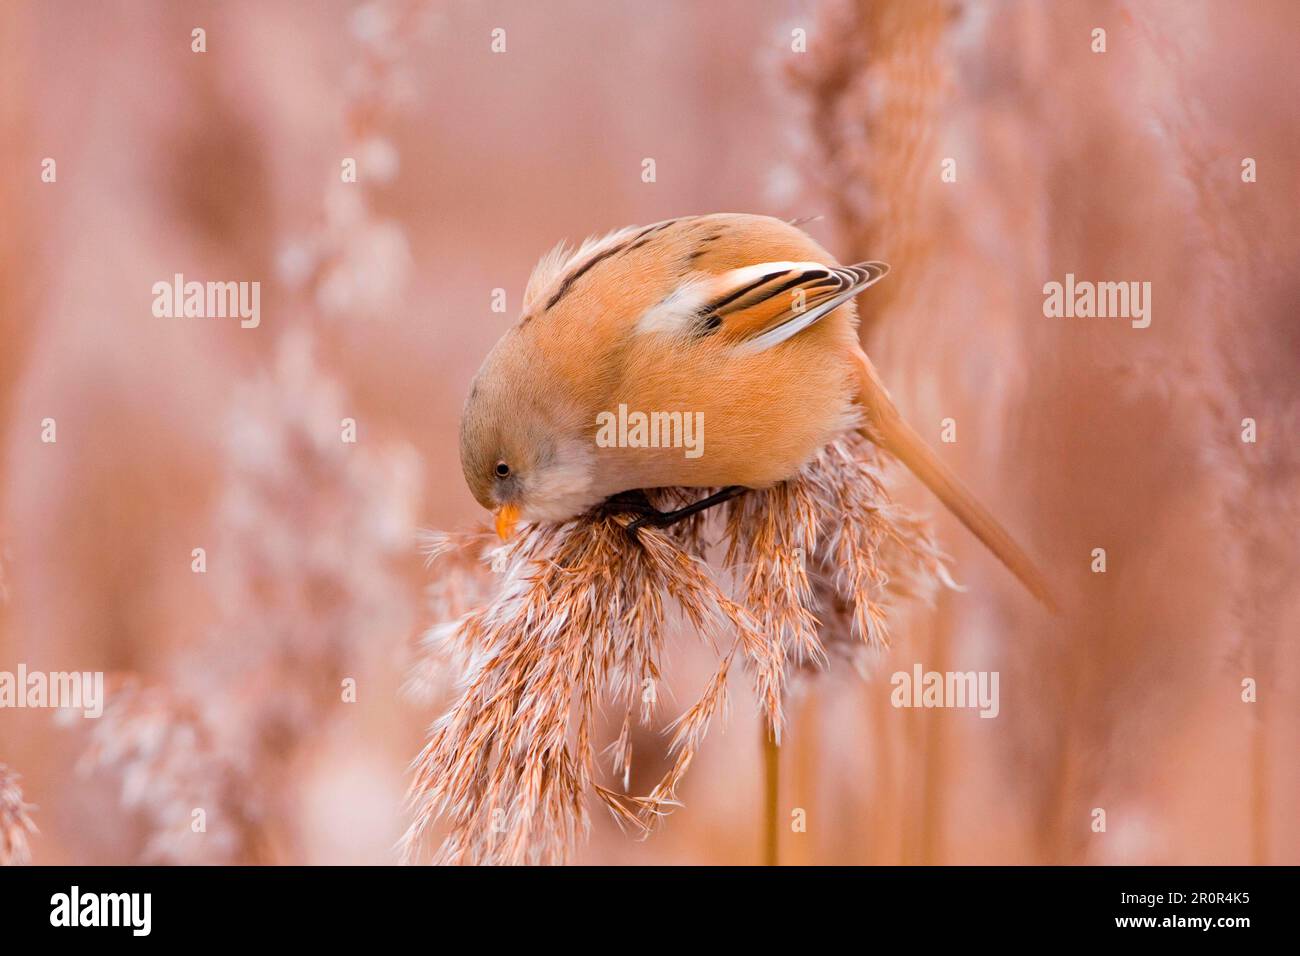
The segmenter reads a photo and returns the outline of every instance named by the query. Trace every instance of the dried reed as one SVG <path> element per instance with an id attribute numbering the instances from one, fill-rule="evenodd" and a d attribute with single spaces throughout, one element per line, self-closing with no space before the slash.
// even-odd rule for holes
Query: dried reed
<path id="1" fill-rule="evenodd" d="M 408 628 L 406 586 L 393 565 L 407 550 L 414 522 L 416 470 L 413 456 L 403 447 L 373 449 L 341 442 L 339 425 L 344 409 L 341 388 L 314 364 L 309 336 L 289 333 L 282 341 L 273 371 L 239 388 L 232 410 L 225 494 L 218 506 L 209 556 L 218 565 L 208 572 L 223 613 L 210 635 L 175 662 L 175 678 L 165 686 L 128 678 L 109 694 L 109 705 L 96 726 L 83 767 L 120 776 L 124 809 L 143 814 L 148 834 L 141 858 L 172 862 L 265 862 L 294 857 L 298 841 L 292 809 L 294 760 L 323 739 L 341 713 L 342 679 L 363 673 L 375 657 L 390 654 Z M 204 809 L 209 827 L 202 840 L 194 840 L 190 823 L 194 809 Z"/>
<path id="2" fill-rule="evenodd" d="M 726 712 L 729 676 L 739 661 L 748 672 L 768 730 L 777 741 L 784 723 L 783 696 L 791 667 L 826 662 L 826 644 L 846 639 L 877 648 L 885 643 L 890 595 L 923 592 L 948 576 L 924 525 L 891 504 L 875 447 L 856 437 L 833 442 L 793 481 L 734 500 L 719 523 L 702 516 L 665 530 L 641 529 L 635 543 L 625 530 L 631 516 L 597 513 L 560 525 L 533 525 L 509 544 L 493 546 L 487 534 L 431 537 L 431 556 L 451 569 L 433 588 L 455 607 L 467 577 L 486 602 L 428 631 L 428 652 L 465 668 L 459 697 L 431 729 L 430 740 L 415 762 L 411 795 L 416 816 L 403 841 L 404 858 L 415 859 L 434 820 L 445 818 L 448 832 L 433 859 L 448 863 L 528 863 L 564 861 L 588 826 L 586 794 L 592 791 L 620 823 L 645 833 L 680 803 L 679 788 L 713 720 Z M 646 796 L 628 794 L 631 727 L 654 722 L 669 613 L 674 608 L 718 657 L 716 668 L 693 704 L 669 724 L 672 763 Z M 610 746 L 612 777 L 623 782 L 621 790 L 598 782 L 595 739 L 598 711 L 607 702 L 622 712 L 621 730 Z M 821 630 L 818 594 L 832 593 L 850 612 L 827 615 L 845 630 Z M 709 534 L 722 533 L 721 580 L 709 562 Z M 686 491 L 658 492 L 660 508 L 685 499 Z"/>
<path id="3" fill-rule="evenodd" d="M 805 187 L 804 208 L 825 211 L 838 236 L 834 247 L 847 257 L 884 257 L 899 265 L 886 290 L 860 299 L 860 338 L 894 384 L 907 366 L 891 343 L 928 325 L 946 310 L 930 300 L 931 290 L 951 283 L 948 260 L 936 261 L 953 224 L 945 222 L 941 208 L 944 187 L 936 174 L 946 133 L 944 122 L 954 93 L 953 26 L 962 11 L 939 0 L 828 0 L 817 9 L 818 56 L 793 56 L 786 62 L 785 79 L 805 117 L 806 142 L 800 167 Z M 934 779 L 942 774 L 942 760 L 905 779 L 916 793 L 892 793 L 894 775 L 880 757 L 896 749 L 888 737 L 897 732 L 898 722 L 871 709 L 866 716 L 873 766 L 860 787 L 869 818 L 880 819 L 891 834 L 914 827 L 928 834 L 937 829 L 947 791 Z M 935 368 L 934 338 L 927 332 L 924 370 L 903 387 L 926 380 Z M 865 672 L 869 657 L 857 647 L 857 664 Z M 869 838 L 873 848 L 888 842 L 883 834 Z M 901 390 L 898 396 L 924 416 Z M 850 607 L 839 607 L 836 615 L 852 614 Z"/>
<path id="4" fill-rule="evenodd" d="M 199 707 L 163 686 L 149 686 L 131 675 L 111 681 L 104 714 L 91 728 L 89 745 L 77 765 L 81 773 L 109 772 L 120 780 L 120 804 L 128 812 L 139 814 L 148 824 L 140 857 L 148 862 L 217 864 L 235 862 L 271 862 L 258 821 L 256 781 L 250 779 L 250 767 L 223 755 Z M 202 829 L 195 829 L 195 810 L 204 813 Z"/>
<path id="5" fill-rule="evenodd" d="M 81 764 L 83 770 L 120 776 L 122 807 L 141 816 L 146 826 L 142 860 L 181 863 L 273 863 L 299 858 L 303 841 L 294 807 L 301 759 L 339 719 L 342 680 L 356 677 L 388 654 L 409 626 L 407 587 L 395 565 L 407 552 L 416 511 L 418 465 L 409 447 L 342 439 L 341 424 L 353 413 L 342 386 L 315 363 L 314 319 L 398 314 L 410 261 L 405 232 L 397 222 L 378 215 L 371 191 L 395 177 L 400 159 L 387 131 L 413 95 L 406 59 L 434 24 L 432 8 L 418 0 L 373 0 L 358 6 L 347 20 L 354 47 L 342 104 L 346 148 L 363 174 L 353 183 L 333 182 L 323 196 L 324 219 L 305 237 L 284 244 L 278 263 L 281 280 L 301 296 L 299 321 L 279 336 L 272 368 L 241 384 L 232 401 L 224 460 L 225 493 L 217 505 L 210 554 L 217 567 L 209 574 L 223 614 L 210 636 L 173 662 L 173 680 L 150 683 L 130 674 L 116 686 Z M 204 810 L 207 828 L 199 839 L 191 824 L 196 809 Z"/>
<path id="6" fill-rule="evenodd" d="M 1211 346 L 1200 363 L 1187 363 L 1169 389 L 1195 411 L 1209 440 L 1203 454 L 1216 476 L 1215 503 L 1227 564 L 1233 644 L 1228 655 L 1241 673 L 1251 674 L 1260 692 L 1252 707 L 1248 753 L 1250 781 L 1249 862 L 1266 866 L 1275 850 L 1270 823 L 1272 786 L 1270 717 L 1277 694 L 1280 639 L 1300 618 L 1300 602 L 1295 599 L 1295 528 L 1300 526 L 1300 447 L 1289 437 L 1300 433 L 1300 390 L 1295 387 L 1300 346 L 1290 294 L 1300 274 L 1292 257 L 1279 257 L 1275 250 L 1294 244 L 1295 222 L 1289 217 L 1281 227 L 1261 214 L 1260 199 L 1243 191 L 1239 177 L 1222 175 L 1215 168 L 1234 145 L 1212 122 L 1206 96 L 1194 87 L 1193 52 L 1166 35 L 1148 11 L 1134 17 L 1140 34 L 1169 78 L 1172 95 L 1158 110 L 1158 130 L 1176 164 L 1176 172 L 1203 265 L 1197 277 L 1207 314 L 1216 318 L 1202 331 Z M 1240 427 L 1248 414 L 1264 432 L 1253 442 L 1244 442 Z"/>
<path id="7" fill-rule="evenodd" d="M 954 10 L 942 0 L 840 0 L 819 7 L 817 33 L 824 38 L 816 56 L 794 57 L 787 62 L 787 81 L 805 104 L 811 149 L 799 166 L 814 192 L 815 208 L 826 209 L 842 237 L 839 245 L 847 259 L 883 256 L 908 265 L 859 304 L 863 338 L 869 337 L 881 318 L 909 300 L 920 277 L 915 266 L 935 244 L 933 232 L 926 228 L 932 212 L 927 201 L 934 183 L 932 156 L 940 112 L 950 80 L 950 66 L 943 52 Z"/>
<path id="8" fill-rule="evenodd" d="M 961 620 L 990 616 L 1001 622 L 991 639 L 1021 718 L 1008 723 L 994 752 L 1012 763 L 996 785 L 1023 789 L 1039 860 L 1073 864 L 1104 853 L 1148 863 L 1161 827 L 1138 820 L 1131 804 L 1155 797 L 1172 770 L 1150 760 L 1186 735 L 1199 739 L 1189 686 L 1220 679 L 1230 626 L 1242 668 L 1266 686 L 1279 669 L 1280 636 L 1295 619 L 1293 526 L 1300 470 L 1291 434 L 1297 421 L 1294 300 L 1294 219 L 1267 211 L 1296 186 L 1290 167 L 1271 183 L 1242 183 L 1239 156 L 1287 152 L 1294 111 L 1242 84 L 1224 83 L 1273 49 L 1227 13 L 1114 4 L 1087 11 L 1020 2 L 991 7 L 891 0 L 833 0 L 821 7 L 819 56 L 792 58 L 790 76 L 808 111 L 813 154 L 807 166 L 847 250 L 899 259 L 901 281 L 862 304 L 871 353 L 893 378 L 916 384 L 903 405 L 962 417 L 981 437 L 952 451 L 1001 446 L 962 470 L 969 475 L 999 459 L 1019 464 L 1000 476 L 989 504 L 999 513 L 1012 502 L 1068 574 L 1088 610 L 1046 633 L 991 589 L 981 589 L 984 608 Z M 1143 332 L 1041 320 L 1041 284 L 1068 271 L 1087 276 L 1152 278 L 1165 317 Z M 920 859 L 938 853 L 934 829 L 963 801 L 962 778 L 944 768 L 943 725 L 935 721 L 902 748 L 925 771 L 908 774 L 917 789 L 899 797 L 922 822 Z M 1237 750 L 1250 761 L 1254 861 L 1273 851 L 1268 793 L 1278 730 L 1264 719 L 1273 687 L 1250 711 L 1252 739 Z M 1097 840 L 1081 822 L 1092 807 L 1123 804 L 1139 841 Z M 989 653 L 940 614 L 929 659 Z M 1099 56 L 1077 39 L 1103 24 L 1125 56 Z M 1077 557 L 1104 543 L 1115 566 L 1096 575 Z M 945 184 L 939 175 L 946 155 L 976 173 Z M 1292 20 L 1287 4 L 1263 3 L 1257 22 Z M 1238 424 L 1248 414 L 1262 423 L 1259 443 L 1242 443 Z M 1169 474 L 1188 476 L 1171 494 Z M 1178 234 L 1176 247 L 1151 239 Z"/>
<path id="9" fill-rule="evenodd" d="M 0 764 L 0 865 L 25 865 L 31 862 L 29 838 L 38 832 L 29 812 L 34 807 L 24 802 L 22 791 L 19 785 L 20 776 L 4 764 Z"/>

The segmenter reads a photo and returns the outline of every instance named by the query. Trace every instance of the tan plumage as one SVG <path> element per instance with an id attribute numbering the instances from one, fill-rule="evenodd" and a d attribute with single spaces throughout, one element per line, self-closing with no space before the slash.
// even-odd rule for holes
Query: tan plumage
<path id="1" fill-rule="evenodd" d="M 558 521 L 580 514 L 619 492 L 659 487 L 764 487 L 791 477 L 834 436 L 855 427 L 900 459 L 1046 604 L 1053 604 L 1047 586 L 1026 555 L 899 415 L 858 342 L 853 297 L 889 270 L 880 262 L 844 268 L 799 228 L 774 218 L 719 213 L 621 230 L 569 252 L 561 248 L 544 258 L 528 283 L 521 320 L 494 347 L 474 381 L 461 424 L 461 456 L 466 479 L 478 502 L 497 513 L 498 530 L 508 534 L 516 519 Z M 681 447 L 598 447 L 597 416 L 622 405 L 633 411 L 703 413 L 704 439 L 700 457 L 687 457 Z"/>

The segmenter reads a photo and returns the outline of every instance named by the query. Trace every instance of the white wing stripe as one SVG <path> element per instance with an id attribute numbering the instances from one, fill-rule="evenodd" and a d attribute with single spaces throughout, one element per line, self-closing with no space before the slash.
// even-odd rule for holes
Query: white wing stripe
<path id="1" fill-rule="evenodd" d="M 753 354 L 763 351 L 789 339 L 850 300 L 862 291 L 885 276 L 889 270 L 888 264 L 877 262 L 869 262 L 834 271 L 850 281 L 849 286 L 831 297 L 771 328 L 765 332 L 738 345 L 735 349 L 743 354 Z"/>

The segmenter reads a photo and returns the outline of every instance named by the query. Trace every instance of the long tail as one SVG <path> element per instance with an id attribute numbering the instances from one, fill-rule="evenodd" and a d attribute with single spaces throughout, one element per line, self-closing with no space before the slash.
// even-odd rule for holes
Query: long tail
<path id="1" fill-rule="evenodd" d="M 1035 597 L 1054 613 L 1058 613 L 1058 605 L 1046 580 L 1032 561 L 986 508 L 972 495 L 918 434 L 903 420 L 866 355 L 858 351 L 861 368 L 859 401 L 869 421 L 861 431 L 905 464 L 982 543 L 1016 576 Z"/>

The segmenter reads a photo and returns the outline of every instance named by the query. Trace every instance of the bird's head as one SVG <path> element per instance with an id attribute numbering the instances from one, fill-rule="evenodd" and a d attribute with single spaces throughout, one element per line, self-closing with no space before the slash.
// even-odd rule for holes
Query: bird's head
<path id="1" fill-rule="evenodd" d="M 592 492 L 593 465 L 590 439 L 578 414 L 550 396 L 548 400 L 530 386 L 538 377 L 508 339 L 500 343 L 477 376 L 465 405 L 460 430 L 461 463 L 467 483 L 476 500 L 495 515 L 496 531 L 503 540 L 510 536 L 518 521 L 563 521 L 587 510 L 601 498 Z"/>

